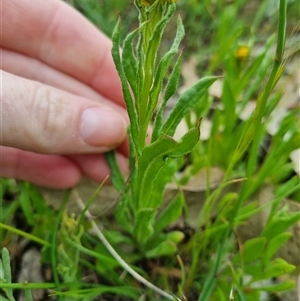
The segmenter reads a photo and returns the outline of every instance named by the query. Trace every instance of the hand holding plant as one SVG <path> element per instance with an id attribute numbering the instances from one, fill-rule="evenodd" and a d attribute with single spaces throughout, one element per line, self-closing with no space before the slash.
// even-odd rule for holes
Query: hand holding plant
<path id="1" fill-rule="evenodd" d="M 277 253 L 282 247 L 291 249 L 289 228 L 299 222 L 300 212 L 291 212 L 287 202 L 282 208 L 284 201 L 299 190 L 299 177 L 286 178 L 293 169 L 289 161 L 290 152 L 299 147 L 299 130 L 296 119 L 300 115 L 294 110 L 290 110 L 281 121 L 277 133 L 268 136 L 266 126 L 282 94 L 272 92 L 286 64 L 283 54 L 285 42 L 287 0 L 279 0 L 279 18 L 276 58 L 271 50 L 275 36 L 268 39 L 259 55 L 253 55 L 258 33 L 254 30 L 264 20 L 270 1 L 262 1 L 251 29 L 251 39 L 245 43 L 248 57 L 242 61 L 236 52 L 248 37 L 240 36 L 243 28 L 241 22 L 246 4 L 244 0 L 209 2 L 210 10 L 207 1 L 187 1 L 181 6 L 187 5 L 185 22 L 191 38 L 191 30 L 195 23 L 190 15 L 201 18 L 195 32 L 204 47 L 193 48 L 201 51 L 198 63 L 206 56 L 202 73 L 211 74 L 221 67 L 223 75 L 221 95 L 214 98 L 206 90 L 216 78 L 206 77 L 197 82 L 195 86 L 181 95 L 167 118 L 164 111 L 170 98 L 175 98 L 180 76 L 182 57 L 180 46 L 184 33 L 181 17 L 177 16 L 177 30 L 172 44 L 165 54 L 160 55 L 165 45 L 160 46 L 164 30 L 175 13 L 176 1 L 134 0 L 139 13 L 139 27 L 120 42 L 123 25 L 120 19 L 113 33 L 113 55 L 121 80 L 130 121 L 128 132 L 130 140 L 130 175 L 126 180 L 119 169 L 114 153 L 107 153 L 106 158 L 112 170 L 112 180 L 120 195 L 114 218 L 119 223 L 107 223 L 101 218 L 104 227 L 103 234 L 88 209 L 101 188 L 95 189 L 85 206 L 80 199 L 85 196 L 79 189 L 72 194 L 82 211 L 79 217 L 65 215 L 64 210 L 71 191 L 66 192 L 58 214 L 46 205 L 36 189 L 28 183 L 17 184 L 4 180 L 0 193 L 4 198 L 2 219 L 0 225 L 4 246 L 13 247 L 16 241 L 11 235 L 22 237 L 43 247 L 43 262 L 51 265 L 53 283 L 11 283 L 10 260 L 7 249 L 3 249 L 0 260 L 1 296 L 13 301 L 12 290 L 25 290 L 26 300 L 31 300 L 30 289 L 45 288 L 58 300 L 116 300 L 162 300 L 238 300 L 257 301 L 265 297 L 286 300 L 282 292 L 294 288 L 292 273 L 298 263 Z M 72 0 L 73 4 L 92 19 L 102 13 L 105 24 L 114 5 L 118 6 L 117 11 L 123 11 L 125 0 L 103 2 L 88 0 Z M 193 175 L 203 184 L 190 201 L 190 190 L 185 196 L 180 192 L 164 207 L 163 201 L 166 184 L 172 180 L 179 185 L 185 185 Z M 198 144 L 200 119 L 213 123 L 207 139 Z M 179 140 L 173 138 L 176 127 L 184 117 L 189 129 Z M 241 111 L 250 102 L 255 103 L 255 108 L 248 120 L 241 118 Z M 254 233 L 248 233 L 254 215 L 264 225 Z M 214 169 L 222 170 L 223 178 L 215 187 L 211 176 Z M 271 140 L 264 156 L 260 156 L 259 151 L 266 137 Z M 182 217 L 188 228 L 171 228 L 169 223 L 176 224 Z M 259 193 L 267 185 L 274 195 L 266 197 Z M 14 202 L 4 200 L 7 189 L 15 198 Z M 206 27 L 213 15 L 221 22 L 211 23 L 212 31 Z M 189 153 L 189 165 L 183 168 L 183 156 Z M 18 230 L 20 210 L 26 222 Z M 188 230 L 183 241 L 183 233 L 173 229 Z M 151 137 L 147 137 L 148 126 L 152 127 Z M 242 235 L 241 227 L 246 227 L 247 235 Z M 199 170 L 201 175 L 206 174 L 206 178 L 197 178 Z M 126 13 L 125 28 L 129 26 Z M 190 182 L 181 189 L 188 189 Z M 298 257 L 297 248 L 292 252 Z M 92 47 L 98 55 L 98 47 Z M 85 223 L 84 216 L 88 218 L 89 223 Z M 178 178 L 179 167 L 182 172 Z"/>

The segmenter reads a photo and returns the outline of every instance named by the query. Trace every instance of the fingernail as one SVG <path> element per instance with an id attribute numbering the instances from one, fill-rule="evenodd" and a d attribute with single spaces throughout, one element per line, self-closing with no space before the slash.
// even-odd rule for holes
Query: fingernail
<path id="1" fill-rule="evenodd" d="M 92 108 L 87 108 L 83 113 L 81 119 L 80 133 L 83 140 L 88 144 L 94 146 L 99 146 L 113 147 L 118 145 L 125 138 L 126 132 L 126 126 L 125 121 L 121 115 L 111 110 L 98 108 L 97 106 Z"/>

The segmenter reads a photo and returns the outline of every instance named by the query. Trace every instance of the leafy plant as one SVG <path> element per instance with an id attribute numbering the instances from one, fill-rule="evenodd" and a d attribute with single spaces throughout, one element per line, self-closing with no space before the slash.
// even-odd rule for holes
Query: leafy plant
<path id="1" fill-rule="evenodd" d="M 124 41 L 122 55 L 120 51 L 120 19 L 115 29 L 113 36 L 113 46 L 112 53 L 122 84 L 123 92 L 130 120 L 129 134 L 131 150 L 130 161 L 130 181 L 126 184 L 117 166 L 112 153 L 107 155 L 108 161 L 112 169 L 112 179 L 117 189 L 121 190 L 126 185 L 125 191 L 117 209 L 117 217 L 119 221 L 131 234 L 137 243 L 137 247 L 145 254 L 152 256 L 166 255 L 175 251 L 175 244 L 181 237 L 175 234 L 154 236 L 157 210 L 162 204 L 164 187 L 170 178 L 174 175 L 174 169 L 170 160 L 184 156 L 192 150 L 199 140 L 200 120 L 179 141 L 175 141 L 172 137 L 178 124 L 195 105 L 211 84 L 215 81 L 217 77 L 207 77 L 200 80 L 190 89 L 181 95 L 172 111 L 167 119 L 163 121 L 163 112 L 168 100 L 176 91 L 180 75 L 181 55 L 177 58 L 172 74 L 164 86 L 164 76 L 173 58 L 179 50 L 179 45 L 184 35 L 184 30 L 180 16 L 178 16 L 176 37 L 169 51 L 160 59 L 157 54 L 164 29 L 175 11 L 176 6 L 174 1 L 134 1 L 139 13 L 140 27 L 128 35 Z M 148 129 L 153 119 L 153 131 L 151 142 L 147 144 Z M 137 36 L 137 44 L 133 41 Z M 175 199 L 174 203 L 180 205 Z M 159 104 L 160 94 L 162 99 Z"/>
<path id="2" fill-rule="evenodd" d="M 244 23 L 236 20 L 245 9 L 246 1 L 187 1 L 177 3 L 182 8 L 186 8 L 182 15 L 186 22 L 175 16 L 176 0 L 136 0 L 135 4 L 139 15 L 139 27 L 123 38 L 124 32 L 128 32 L 136 12 L 128 7 L 129 14 L 119 20 L 113 34 L 113 55 L 122 83 L 123 91 L 130 119 L 130 175 L 126 181 L 119 169 L 113 151 L 105 155 L 112 170 L 112 180 L 121 196 L 114 215 L 118 225 L 101 217 L 104 226 L 101 232 L 87 211 L 98 190 L 93 195 L 79 217 L 66 215 L 64 208 L 71 191 L 67 191 L 58 214 L 46 204 L 36 188 L 28 183 L 17 183 L 4 179 L 0 180 L 1 197 L 10 189 L 14 198 L 13 202 L 1 201 L 0 227 L 3 246 L 10 245 L 12 235 L 18 235 L 42 247 L 43 263 L 52 265 L 53 283 L 11 283 L 8 251 L 3 248 L 0 266 L 0 299 L 14 301 L 11 290 L 24 289 L 30 301 L 30 290 L 37 288 L 51 289 L 52 298 L 59 300 L 109 300 L 115 296 L 121 300 L 181 300 L 166 291 L 172 291 L 183 300 L 217 301 L 224 300 L 258 300 L 267 292 L 280 297 L 281 292 L 292 288 L 294 283 L 290 278 L 274 283 L 270 279 L 291 273 L 296 267 L 277 256 L 277 251 L 290 239 L 289 227 L 300 220 L 299 212 L 291 213 L 287 207 L 282 207 L 283 199 L 300 190 L 299 177 L 288 178 L 293 168 L 288 160 L 290 152 L 299 147 L 299 128 L 297 124 L 297 110 L 290 110 L 282 120 L 276 133 L 271 139 L 267 136 L 268 121 L 279 103 L 281 92 L 271 92 L 283 72 L 285 63 L 283 57 L 287 1 L 281 0 L 276 58 L 272 51 L 276 36 L 268 38 L 258 54 L 252 54 L 257 40 L 256 32 L 267 13 L 275 17 L 275 7 L 272 0 L 262 1 L 250 30 L 252 34 L 248 41 L 244 35 L 247 31 Z M 176 105 L 166 118 L 164 113 L 171 98 L 175 98 L 180 79 L 183 56 L 180 46 L 184 36 L 183 23 L 187 24 L 189 35 L 184 44 L 188 50 L 199 50 L 199 59 L 204 56 L 205 74 L 219 74 L 224 69 L 222 77 L 204 77 L 193 87 L 178 97 Z M 193 224 L 189 220 L 190 210 L 185 193 L 181 191 L 165 206 L 163 202 L 166 184 L 173 180 L 179 187 L 204 168 L 207 175 L 207 188 L 204 194 L 203 206 Z M 116 12 L 124 11 L 128 1 L 91 1 L 69 0 L 72 4 L 110 35 L 112 31 Z M 258 235 L 243 242 L 239 235 L 239 227 L 261 212 L 267 215 L 266 223 Z M 267 183 L 275 186 L 273 199 L 260 204 L 256 192 Z M 211 168 L 217 166 L 225 172 L 224 179 L 214 191 L 210 186 Z M 214 102 L 207 89 L 215 80 L 223 80 L 223 86 L 219 102 Z M 208 140 L 199 142 L 201 121 L 212 117 L 212 128 Z M 188 123 L 188 130 L 179 140 L 173 139 L 178 124 L 184 120 Z M 241 118 L 241 114 L 251 99 L 256 99 L 256 108 L 248 118 Z M 177 24 L 176 37 L 165 54 L 166 45 L 164 39 L 174 28 L 174 19 Z M 265 139 L 271 140 L 264 158 L 260 157 L 261 146 Z M 185 227 L 170 228 L 169 224 L 184 218 Z M 18 229 L 18 216 L 22 216 L 22 229 Z M 204 35 L 197 40 L 200 29 Z M 84 222 L 84 214 L 90 219 Z M 177 177 L 181 168 L 181 178 Z M 147 133 L 151 125 L 151 134 Z"/>

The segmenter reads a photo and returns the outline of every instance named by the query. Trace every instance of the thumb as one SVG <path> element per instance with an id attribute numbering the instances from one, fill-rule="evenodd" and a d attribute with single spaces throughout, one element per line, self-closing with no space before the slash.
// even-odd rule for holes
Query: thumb
<path id="1" fill-rule="evenodd" d="M 0 102 L 1 115 L 0 126 L 0 144 L 2 145 L 40 153 L 65 154 L 94 153 L 104 152 L 114 148 L 122 142 L 126 135 L 126 129 L 127 125 L 125 119 L 118 113 L 106 105 L 101 104 L 39 83 L 22 78 L 13 75 L 2 71 L 2 90 Z"/>

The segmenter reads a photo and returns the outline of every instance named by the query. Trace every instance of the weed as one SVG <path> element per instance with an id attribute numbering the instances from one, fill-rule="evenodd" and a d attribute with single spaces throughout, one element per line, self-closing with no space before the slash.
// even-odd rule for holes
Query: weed
<path id="1" fill-rule="evenodd" d="M 275 134 L 269 138 L 267 132 L 268 123 L 282 96 L 281 92 L 274 93 L 273 89 L 284 71 L 286 61 L 283 57 L 284 52 L 287 14 L 287 1 L 281 0 L 278 17 L 277 49 L 274 56 L 273 47 L 276 37 L 272 35 L 265 42 L 258 54 L 253 53 L 257 40 L 256 31 L 264 22 L 266 13 L 275 16 L 275 9 L 270 10 L 271 1 L 263 1 L 249 30 L 253 35 L 247 39 L 246 25 L 237 18 L 245 9 L 246 1 L 188 1 L 176 4 L 172 1 L 134 1 L 139 15 L 139 27 L 127 35 L 137 14 L 123 1 L 83 1 L 73 0 L 73 4 L 112 36 L 114 60 L 119 73 L 130 120 L 130 175 L 127 181 L 120 172 L 113 151 L 105 155 L 112 171 L 112 182 L 121 194 L 113 219 L 118 222 L 100 231 L 93 220 L 85 221 L 84 215 L 89 216 L 87 204 L 79 217 L 66 215 L 64 206 L 70 195 L 67 191 L 58 215 L 45 204 L 41 196 L 34 187 L 27 183 L 16 185 L 10 180 L 1 180 L 1 206 L 0 225 L 2 246 L 9 245 L 13 235 L 24 238 L 43 248 L 43 264 L 52 266 L 53 283 L 13 283 L 10 270 L 10 260 L 7 249 L 3 248 L 0 264 L 1 297 L 14 301 L 13 289 L 25 289 L 27 300 L 31 300 L 30 289 L 44 288 L 59 300 L 114 300 L 115 295 L 121 300 L 172 300 L 173 292 L 177 295 L 173 300 L 197 300 L 201 301 L 228 300 L 260 300 L 268 292 L 278 296 L 284 291 L 293 288 L 294 282 L 289 278 L 275 282 L 271 280 L 293 272 L 295 267 L 275 254 L 291 237 L 288 229 L 300 220 L 300 212 L 291 212 L 283 200 L 300 190 L 299 177 L 289 177 L 293 170 L 289 160 L 290 152 L 300 147 L 299 143 L 298 110 L 290 110 L 282 119 Z M 183 56 L 180 46 L 184 36 L 183 22 L 187 25 L 186 49 L 199 52 L 201 72 L 210 76 L 201 78 L 193 87 L 180 95 L 170 114 L 165 119 L 164 112 L 169 101 L 176 96 L 180 78 Z M 196 221 L 191 222 L 189 206 L 185 194 L 179 188 L 204 169 L 207 175 L 205 199 Z M 268 212 L 265 224 L 256 236 L 242 241 L 239 232 L 240 227 L 261 212 Z M 191 8 L 182 13 L 185 23 L 177 16 L 176 34 L 172 45 L 164 54 L 165 44 L 161 47 L 164 30 L 169 34 L 172 28 L 176 6 Z M 267 183 L 275 186 L 273 199 L 258 204 L 256 192 Z M 166 186 L 172 180 L 178 187 L 178 193 L 164 208 L 163 201 Z M 224 171 L 224 178 L 215 190 L 210 189 L 210 178 L 216 166 Z M 213 121 L 208 139 L 200 141 L 200 118 Z M 216 102 L 208 92 L 209 86 L 216 80 L 222 81 L 221 97 Z M 178 141 L 173 138 L 176 128 L 184 118 L 189 128 Z M 114 13 L 126 9 L 130 12 L 128 20 L 121 17 L 113 31 Z M 240 117 L 252 99 L 256 100 L 254 110 L 245 118 Z M 186 227 L 173 228 L 169 225 L 183 217 Z M 264 156 L 259 158 L 262 145 L 267 137 L 270 141 Z M 24 224 L 21 230 L 16 217 L 21 211 Z M 2 202 L 8 190 L 14 202 Z M 189 153 L 189 165 L 185 166 L 183 158 Z M 98 236 L 100 243 L 90 232 L 91 227 Z M 152 124 L 152 136 L 148 138 L 148 128 Z M 140 282 L 154 290 L 143 289 Z M 199 29 L 203 34 L 203 39 L 198 39 Z M 222 69 L 222 78 L 209 75 L 220 74 Z M 98 9 L 105 11 L 103 15 L 99 14 Z M 231 188 L 238 183 L 238 189 Z"/>

